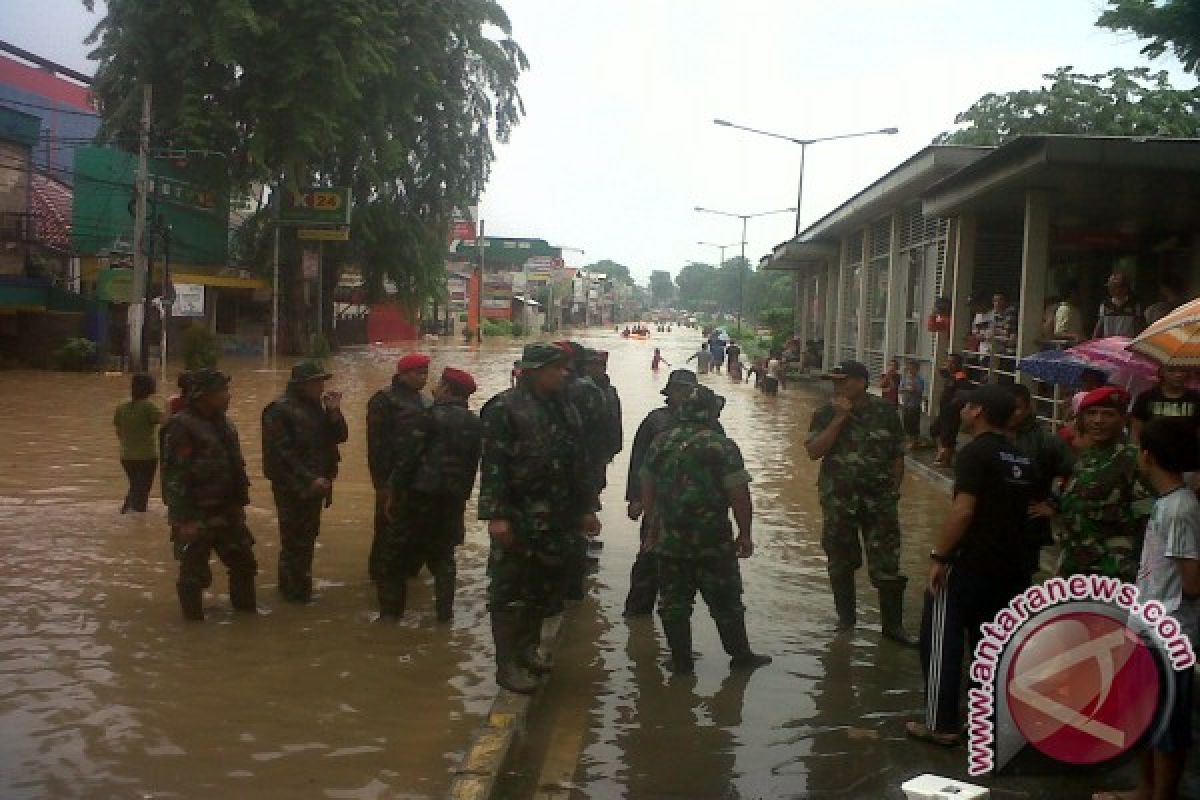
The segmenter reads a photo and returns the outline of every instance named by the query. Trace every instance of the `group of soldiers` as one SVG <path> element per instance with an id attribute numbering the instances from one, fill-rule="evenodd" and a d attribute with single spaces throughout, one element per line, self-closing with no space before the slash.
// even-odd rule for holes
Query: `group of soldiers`
<path id="1" fill-rule="evenodd" d="M 381 617 L 397 618 L 404 612 L 404 577 L 427 564 L 435 579 L 437 617 L 443 621 L 452 617 L 455 576 L 454 549 L 463 539 L 463 512 L 474 485 L 481 449 L 479 420 L 466 406 L 476 387 L 472 376 L 461 370 L 446 368 L 428 406 L 419 393 L 428 379 L 429 357 L 416 355 L 401 359 L 392 386 L 376 394 L 369 405 L 370 469 L 377 493 L 376 536 L 369 567 L 378 588 Z M 186 404 L 165 423 L 162 433 L 163 491 L 175 554 L 180 563 L 177 591 L 183 616 L 189 620 L 203 620 L 202 591 L 213 583 L 209 562 L 213 550 L 229 571 L 231 605 L 238 611 L 256 612 L 254 539 L 246 525 L 249 481 L 236 428 L 226 415 L 230 400 L 230 377 L 212 368 L 189 372 L 180 384 Z M 285 393 L 267 405 L 262 414 L 263 470 L 272 487 L 280 531 L 278 590 L 287 602 L 308 603 L 313 599 L 313 561 L 322 510 L 331 505 L 340 459 L 338 447 L 349 437 L 339 392 L 325 391 L 331 375 L 317 362 L 307 361 L 294 366 Z"/>
<path id="2" fill-rule="evenodd" d="M 464 509 L 480 473 L 478 519 L 486 521 L 490 542 L 488 599 L 500 686 L 519 692 L 533 692 L 550 665 L 540 652 L 542 622 L 583 596 L 584 581 L 601 526 L 597 517 L 608 465 L 623 446 L 620 396 L 606 374 L 607 354 L 569 342 L 531 344 L 524 348 L 513 387 L 489 399 L 477 417 L 467 406 L 476 381 L 465 371 L 446 367 L 428 402 L 422 393 L 429 380 L 430 357 L 414 353 L 399 359 L 391 385 L 375 393 L 367 406 L 368 465 L 375 493 L 374 535 L 367 569 L 376 586 L 381 619 L 398 619 L 405 612 L 407 580 L 426 565 L 434 577 L 436 618 L 452 619 L 456 580 L 455 549 L 464 540 Z M 641 521 L 641 549 L 633 569 L 627 615 L 650 614 L 656 599 L 672 655 L 669 667 L 678 673 L 692 672 L 690 617 L 696 591 L 705 598 L 734 667 L 757 667 L 771 660 L 752 652 L 747 642 L 738 559 L 752 554 L 750 481 L 737 446 L 725 435 L 718 418 L 725 402 L 687 370 L 674 370 L 663 390 L 667 405 L 650 413 L 637 431 L 626 490 L 629 518 Z M 214 549 L 229 571 L 231 604 L 238 611 L 256 611 L 254 539 L 244 522 L 249 483 L 236 429 L 227 416 L 230 378 L 216 369 L 188 373 L 184 405 L 163 427 L 163 490 L 180 570 L 177 586 L 183 616 L 203 620 L 202 591 L 211 584 L 210 555 Z M 313 599 L 313 558 L 322 510 L 331 504 L 340 459 L 338 447 L 349 436 L 339 393 L 325 390 L 330 374 L 311 360 L 294 366 L 286 391 L 262 413 L 263 465 L 277 506 L 280 534 L 278 589 L 284 600 L 305 604 Z"/>

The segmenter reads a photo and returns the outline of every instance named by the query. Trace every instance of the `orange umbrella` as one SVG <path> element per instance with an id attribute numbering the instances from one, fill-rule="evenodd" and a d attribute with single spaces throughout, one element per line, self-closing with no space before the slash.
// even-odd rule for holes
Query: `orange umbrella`
<path id="1" fill-rule="evenodd" d="M 1128 345 L 1128 349 L 1142 354 L 1165 366 L 1188 367 L 1200 367 L 1200 297 L 1182 305 L 1150 326 Z"/>

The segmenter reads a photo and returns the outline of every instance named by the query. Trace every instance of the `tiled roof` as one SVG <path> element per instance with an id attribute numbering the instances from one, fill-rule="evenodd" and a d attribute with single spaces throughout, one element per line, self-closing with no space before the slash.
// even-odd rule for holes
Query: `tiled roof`
<path id="1" fill-rule="evenodd" d="M 34 173 L 32 187 L 33 239 L 42 246 L 65 253 L 70 252 L 71 244 L 73 193 L 66 185 L 39 173 Z"/>

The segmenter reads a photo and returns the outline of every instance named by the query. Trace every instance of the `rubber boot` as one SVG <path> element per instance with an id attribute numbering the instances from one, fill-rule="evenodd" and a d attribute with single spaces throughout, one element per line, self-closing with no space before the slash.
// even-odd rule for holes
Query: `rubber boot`
<path id="1" fill-rule="evenodd" d="M 434 589 L 435 595 L 435 601 L 436 619 L 441 622 L 447 622 L 453 619 L 454 615 L 453 608 L 456 588 L 454 575 L 446 575 L 439 572 L 434 575 L 435 585 Z"/>
<path id="2" fill-rule="evenodd" d="M 692 635 L 690 620 L 674 621 L 663 620 L 662 623 L 665 637 L 671 652 L 671 658 L 666 664 L 667 668 L 677 675 L 689 675 L 694 673 L 694 662 L 692 650 Z"/>
<path id="3" fill-rule="evenodd" d="M 903 627 L 903 595 L 907 580 L 903 578 L 898 580 L 889 582 L 878 587 L 882 627 L 882 636 L 906 647 L 917 647 L 917 642 Z"/>
<path id="4" fill-rule="evenodd" d="M 180 603 L 182 614 L 185 620 L 194 621 L 204 621 L 204 614 L 202 598 L 203 591 L 200 587 L 190 586 L 177 586 L 177 593 Z"/>
<path id="5" fill-rule="evenodd" d="M 553 665 L 549 659 L 543 657 L 540 651 L 540 646 L 542 638 L 542 619 L 540 615 L 534 614 L 522 614 L 521 621 L 520 639 L 517 654 L 517 663 L 534 675 L 544 675 L 551 672 Z"/>
<path id="6" fill-rule="evenodd" d="M 731 656 L 730 665 L 731 669 L 753 669 L 770 664 L 773 659 L 769 656 L 757 654 L 750 649 L 743 616 L 717 623 L 718 632 L 725 650 Z"/>
<path id="7" fill-rule="evenodd" d="M 376 582 L 377 595 L 381 619 L 397 621 L 403 617 L 406 606 L 406 585 L 404 577 L 397 580 L 391 576 L 386 576 Z"/>
<path id="8" fill-rule="evenodd" d="M 229 578 L 229 592 L 232 607 L 237 611 L 253 613 L 257 613 L 255 578 L 254 574 L 231 574 Z"/>
<path id="9" fill-rule="evenodd" d="M 830 581 L 838 620 L 835 631 L 840 634 L 852 631 L 855 627 L 857 622 L 856 603 L 856 592 L 854 572 L 836 576 L 830 575 Z"/>
<path id="10" fill-rule="evenodd" d="M 491 612 L 491 619 L 497 666 L 496 681 L 498 685 L 510 691 L 522 694 L 532 694 L 537 688 L 538 684 L 535 678 L 523 667 L 516 662 L 523 622 L 521 616 L 512 611 Z"/>

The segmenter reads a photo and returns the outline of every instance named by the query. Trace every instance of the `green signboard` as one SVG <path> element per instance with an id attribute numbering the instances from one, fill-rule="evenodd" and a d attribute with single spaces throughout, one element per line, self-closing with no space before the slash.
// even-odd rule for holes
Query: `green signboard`
<path id="1" fill-rule="evenodd" d="M 283 225 L 320 225 L 343 226 L 349 225 L 351 201 L 349 188 L 309 188 L 296 191 L 280 190 L 279 222 Z"/>
<path id="2" fill-rule="evenodd" d="M 72 240 L 75 250 L 84 255 L 105 255 L 132 252 L 134 219 L 134 187 L 137 163 L 136 155 L 112 148 L 84 147 L 75 150 L 74 165 L 76 183 L 72 217 Z M 150 165 L 149 213 L 171 227 L 171 261 L 176 264 L 226 266 L 228 246 L 228 188 L 215 187 L 200 178 L 198 168 L 179 167 L 167 161 L 152 159 Z M 162 258 L 162 243 L 155 242 L 156 261 Z"/>

